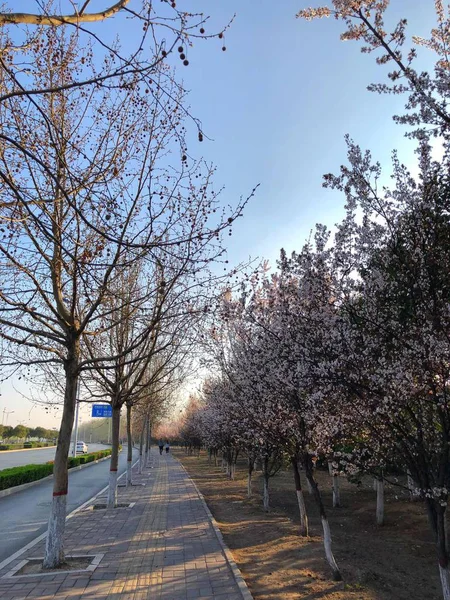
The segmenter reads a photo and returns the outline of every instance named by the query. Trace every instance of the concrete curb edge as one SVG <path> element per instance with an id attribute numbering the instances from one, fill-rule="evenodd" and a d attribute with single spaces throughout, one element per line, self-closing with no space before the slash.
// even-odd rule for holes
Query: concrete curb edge
<path id="1" fill-rule="evenodd" d="M 0 571 L 14 560 L 36 545 L 47 536 L 47 531 L 44 532 L 32 540 L 27 544 L 5 559 L 0 564 Z M 82 510 L 108 489 L 108 485 L 107 485 L 86 501 L 66 515 L 66 521 L 74 516 Z M 122 474 L 118 476 L 118 480 L 126 474 L 126 469 Z M 138 464 L 139 460 L 132 464 L 132 468 Z M 79 465 L 82 466 L 88 466 L 96 463 L 89 463 L 86 465 Z M 105 459 L 99 459 L 104 460 L 111 457 L 105 457 Z"/>
<path id="2" fill-rule="evenodd" d="M 244 600 L 254 600 L 254 599 L 243 577 L 241 572 L 236 563 L 230 550 L 224 540 L 221 531 L 202 494 L 184 466 L 179 459 L 173 456 L 173 453 L 172 455 L 179 463 L 182 468 L 193 485 L 195 490 L 198 495 L 212 526 L 230 568 Z"/>

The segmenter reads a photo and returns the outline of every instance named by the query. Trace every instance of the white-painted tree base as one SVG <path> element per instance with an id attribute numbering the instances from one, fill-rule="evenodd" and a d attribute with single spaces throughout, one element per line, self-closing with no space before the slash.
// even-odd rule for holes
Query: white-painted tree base
<path id="1" fill-rule="evenodd" d="M 268 512 L 270 511 L 270 502 L 269 487 L 269 483 L 267 478 L 264 478 L 263 497 L 263 506 L 265 511 Z"/>
<path id="2" fill-rule="evenodd" d="M 407 485 L 410 495 L 410 500 L 412 501 L 416 501 L 420 500 L 420 494 L 418 491 L 418 487 L 414 481 L 409 471 L 407 471 Z"/>
<path id="3" fill-rule="evenodd" d="M 333 580 L 337 581 L 343 580 L 332 552 L 331 545 L 332 542 L 330 529 L 328 521 L 326 518 L 322 517 L 321 519 L 322 523 L 324 540 L 324 546 L 326 558 L 332 570 L 333 574 Z"/>
<path id="4" fill-rule="evenodd" d="M 334 475 L 333 478 L 333 507 L 339 507 L 341 506 L 340 499 L 340 479 L 339 475 Z"/>
<path id="5" fill-rule="evenodd" d="M 129 461 L 127 463 L 127 468 L 126 483 L 127 487 L 132 485 L 132 463 L 133 462 Z"/>
<path id="6" fill-rule="evenodd" d="M 110 471 L 109 476 L 109 481 L 107 501 L 107 508 L 114 508 L 117 503 L 117 483 L 118 475 L 117 471 Z"/>
<path id="7" fill-rule="evenodd" d="M 377 493 L 376 516 L 376 521 L 377 525 L 383 525 L 384 521 L 384 479 L 377 479 Z"/>
<path id="8" fill-rule="evenodd" d="M 444 568 L 439 565 L 439 570 L 441 582 L 443 598 L 445 600 L 450 600 L 450 575 L 449 570 L 448 568 Z"/>
<path id="9" fill-rule="evenodd" d="M 300 518 L 300 523 L 301 535 L 305 537 L 309 536 L 309 526 L 304 497 L 302 490 L 296 490 L 297 499 L 299 508 Z"/>
<path id="10" fill-rule="evenodd" d="M 67 494 L 57 496 L 53 496 L 51 512 L 50 514 L 47 533 L 45 555 L 43 563 L 44 568 L 55 568 L 61 565 L 64 561 L 64 535 L 66 515 Z"/>

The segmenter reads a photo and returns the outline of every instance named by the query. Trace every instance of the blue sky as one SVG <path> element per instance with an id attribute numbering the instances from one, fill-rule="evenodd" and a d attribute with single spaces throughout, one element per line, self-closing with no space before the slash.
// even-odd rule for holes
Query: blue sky
<path id="1" fill-rule="evenodd" d="M 229 243 L 229 260 L 232 265 L 251 257 L 267 258 L 273 266 L 282 246 L 289 252 L 300 248 L 318 221 L 332 226 L 343 216 L 344 197 L 322 188 L 322 174 L 337 171 L 345 159 L 344 135 L 348 133 L 389 170 L 390 154 L 395 147 L 399 150 L 401 159 L 408 165 L 414 165 L 413 149 L 403 137 L 404 130 L 393 123 L 391 115 L 402 109 L 404 98 L 374 95 L 365 90 L 369 82 L 384 81 L 384 70 L 375 64 L 374 57 L 360 54 L 358 43 L 339 41 L 342 24 L 331 18 L 311 23 L 296 19 L 294 14 L 314 1 L 286 0 L 277 3 L 272 0 L 179 0 L 194 10 L 212 15 L 207 31 L 219 30 L 236 12 L 236 19 L 223 40 L 198 41 L 188 51 L 189 67 L 178 66 L 178 74 L 190 91 L 191 113 L 202 121 L 204 132 L 213 141 L 191 142 L 189 153 L 217 165 L 216 188 L 225 187 L 222 197 L 224 204 L 235 203 L 240 195 L 247 196 L 256 184 L 261 184 L 244 217 L 235 227 Z M 34 408 L 30 415 L 31 402 L 19 398 L 8 384 L 1 388 L 0 411 L 6 406 L 15 411 L 9 418 L 8 424 L 22 423 L 58 427 L 59 416 L 48 417 L 41 407 Z M 433 25 L 433 2 L 393 1 L 388 13 L 393 21 L 405 15 L 410 23 L 408 34 L 426 35 Z M 111 30 L 123 24 L 120 16 L 98 26 Z M 31 2 L 21 2 L 20 10 L 30 9 Z M 131 27 L 128 21 L 122 34 L 128 35 Z M 433 58 L 424 50 L 425 64 Z M 99 8 L 104 6 L 106 0 L 95 0 Z M 228 50 L 222 52 L 222 41 Z"/>

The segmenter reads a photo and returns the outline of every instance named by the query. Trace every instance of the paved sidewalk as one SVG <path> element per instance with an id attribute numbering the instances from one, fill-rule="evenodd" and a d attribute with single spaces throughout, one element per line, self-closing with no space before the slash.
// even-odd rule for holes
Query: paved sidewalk
<path id="1" fill-rule="evenodd" d="M 137 484 L 129 488 L 119 488 L 118 503 L 136 503 L 132 507 L 103 510 L 83 509 L 66 522 L 65 549 L 67 555 L 104 555 L 94 571 L 54 573 L 42 576 L 4 577 L 25 559 L 44 556 L 44 541 L 40 542 L 0 570 L 0 600 L 195 600 L 243 600 L 242 595 L 213 527 L 193 483 L 177 460 L 170 455 L 161 456 L 152 449 L 152 466 L 141 475 L 133 472 L 133 481 Z M 95 503 L 101 503 L 105 499 L 97 498 Z"/>

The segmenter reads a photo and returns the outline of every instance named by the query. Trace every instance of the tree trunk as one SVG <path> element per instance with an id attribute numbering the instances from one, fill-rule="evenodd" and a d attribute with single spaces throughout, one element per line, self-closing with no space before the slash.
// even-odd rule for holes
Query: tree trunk
<path id="1" fill-rule="evenodd" d="M 107 502 L 107 508 L 114 508 L 117 503 L 117 490 L 118 468 L 119 442 L 120 416 L 121 407 L 114 404 L 112 414 L 112 452 L 111 456 Z"/>
<path id="2" fill-rule="evenodd" d="M 333 473 L 333 468 L 331 463 L 329 461 L 328 465 L 329 471 L 332 481 L 333 504 L 334 509 L 341 506 L 340 501 L 340 480 L 338 474 Z"/>
<path id="3" fill-rule="evenodd" d="M 150 420 L 149 415 L 146 416 L 145 429 L 145 459 L 144 466 L 147 467 L 149 466 L 149 438 Z"/>
<path id="4" fill-rule="evenodd" d="M 231 463 L 230 478 L 230 479 L 234 480 L 235 478 L 236 463 L 234 462 L 234 458 Z"/>
<path id="5" fill-rule="evenodd" d="M 247 488 L 247 497 L 250 498 L 252 497 L 252 475 L 254 468 L 254 462 L 250 456 L 248 459 L 248 467 Z"/>
<path id="6" fill-rule="evenodd" d="M 314 498 L 318 506 L 323 528 L 324 544 L 325 553 L 327 561 L 329 564 L 333 574 L 333 579 L 336 581 L 342 581 L 342 576 L 339 569 L 332 552 L 332 542 L 330 529 L 326 513 L 318 486 L 313 475 L 313 469 L 311 457 L 308 454 L 305 458 L 304 463 L 307 479 L 310 483 Z"/>
<path id="7" fill-rule="evenodd" d="M 429 524 L 435 540 L 438 558 L 438 563 L 442 592 L 443 600 L 450 600 L 450 581 L 449 564 L 448 547 L 446 539 L 445 525 L 446 515 L 446 506 L 442 507 L 438 501 L 430 498 L 425 498 L 425 502 Z"/>
<path id="8" fill-rule="evenodd" d="M 434 501 L 436 514 L 437 530 L 437 549 L 439 566 L 439 570 L 443 596 L 444 600 L 450 600 L 450 584 L 449 561 L 448 550 L 446 540 L 446 528 L 445 524 L 446 518 L 446 506 L 442 506 L 438 501 Z"/>
<path id="9" fill-rule="evenodd" d="M 152 428 L 150 416 L 148 416 L 148 420 L 147 437 L 147 450 L 148 448 L 147 455 L 147 460 L 148 466 L 150 466 L 150 462 L 151 442 Z"/>
<path id="10" fill-rule="evenodd" d="M 145 425 L 146 426 L 145 420 L 143 424 L 142 423 L 142 428 L 140 436 L 139 457 L 139 467 L 138 465 L 139 474 L 142 474 L 143 470 L 143 466 L 144 458 L 143 454 L 144 448 Z"/>
<path id="11" fill-rule="evenodd" d="M 217 450 L 214 450 L 214 466 L 217 467 Z"/>
<path id="12" fill-rule="evenodd" d="M 309 533 L 309 529 L 308 520 L 304 498 L 303 492 L 301 484 L 300 472 L 298 466 L 298 457 L 292 455 L 291 462 L 293 469 L 296 491 L 297 499 L 299 508 L 300 518 L 300 535 L 304 537 L 308 537 Z"/>
<path id="13" fill-rule="evenodd" d="M 412 477 L 410 472 L 408 469 L 407 474 L 407 485 L 409 492 L 410 496 L 410 500 L 413 502 L 420 500 L 420 495 L 417 491 L 418 486 Z"/>
<path id="14" fill-rule="evenodd" d="M 65 372 L 65 387 L 63 411 L 55 455 L 53 471 L 53 492 L 52 503 L 47 532 L 45 554 L 43 564 L 43 568 L 56 568 L 64 563 L 64 538 L 68 484 L 68 459 L 71 435 L 73 428 L 78 380 L 79 348 L 78 342 L 74 342 L 64 366 Z"/>
<path id="15" fill-rule="evenodd" d="M 384 524 L 384 481 L 381 477 L 375 481 L 377 481 L 377 492 L 376 515 L 376 523 L 380 526 Z"/>
<path id="16" fill-rule="evenodd" d="M 269 484 L 269 471 L 268 473 L 269 465 L 269 461 L 268 457 L 264 457 L 263 460 L 263 506 L 265 511 L 268 512 L 270 511 L 270 505 Z"/>
<path id="17" fill-rule="evenodd" d="M 131 416 L 132 406 L 127 403 L 126 409 L 127 423 L 126 421 L 127 431 L 127 468 L 126 483 L 127 487 L 132 485 L 132 468 L 133 448 L 132 439 L 131 420 Z"/>

